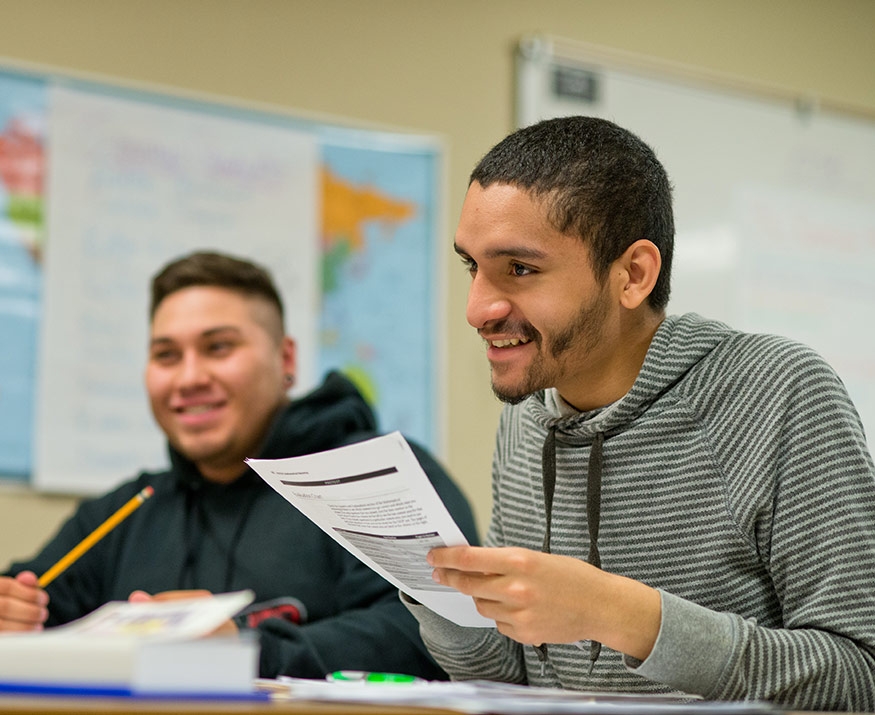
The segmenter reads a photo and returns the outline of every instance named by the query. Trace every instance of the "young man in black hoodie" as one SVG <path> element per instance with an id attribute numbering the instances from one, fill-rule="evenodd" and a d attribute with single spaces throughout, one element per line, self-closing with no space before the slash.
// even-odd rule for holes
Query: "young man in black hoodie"
<path id="1" fill-rule="evenodd" d="M 261 643 L 261 676 L 321 677 L 340 669 L 398 671 L 433 679 L 446 678 L 421 643 L 416 622 L 401 603 L 395 588 L 338 545 L 266 485 L 244 463 L 245 457 L 280 458 L 322 451 L 377 435 L 375 415 L 351 382 L 338 373 L 329 373 L 321 386 L 298 400 L 286 396 L 295 376 L 295 342 L 284 333 L 282 301 L 268 272 L 253 263 L 221 254 L 198 252 L 169 263 L 152 281 L 150 345 L 145 377 L 153 415 L 168 439 L 171 468 L 163 473 L 145 473 L 100 498 L 85 501 L 35 558 L 12 565 L 6 577 L 0 577 L 0 630 L 31 630 L 62 624 L 83 616 L 109 600 L 126 600 L 134 592 L 158 593 L 179 590 L 228 591 L 247 588 L 256 592 L 256 604 L 234 621 L 237 628 L 258 630 Z M 153 497 L 44 590 L 37 587 L 37 577 L 147 484 L 156 490 Z M 471 543 L 478 542 L 474 520 L 467 500 L 437 462 L 418 445 L 411 445 L 432 483 Z"/>

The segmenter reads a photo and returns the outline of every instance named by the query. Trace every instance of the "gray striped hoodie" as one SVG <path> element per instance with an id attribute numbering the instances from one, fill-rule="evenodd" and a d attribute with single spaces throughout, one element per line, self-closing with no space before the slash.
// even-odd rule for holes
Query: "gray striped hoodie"
<path id="1" fill-rule="evenodd" d="M 485 545 L 542 549 L 546 525 L 542 471 L 556 468 L 550 544 L 551 552 L 592 561 L 590 527 L 596 518 L 600 568 L 642 581 L 661 591 L 662 625 L 652 654 L 641 663 L 604 647 L 591 664 L 593 644 L 548 644 L 543 662 L 536 649 L 515 642 L 490 629 L 461 628 L 410 602 L 428 648 L 453 679 L 484 679 L 572 689 L 650 693 L 679 691 L 722 700 L 766 700 L 800 709 L 875 711 L 875 471 L 860 421 L 840 379 L 816 352 L 782 337 L 741 333 L 693 314 L 667 317 L 656 333 L 636 382 L 624 397 L 606 408 L 585 414 L 572 411 L 550 389 L 502 411 L 493 466 L 493 514 Z M 592 457 L 600 457 L 600 497 L 587 511 L 587 485 Z"/>

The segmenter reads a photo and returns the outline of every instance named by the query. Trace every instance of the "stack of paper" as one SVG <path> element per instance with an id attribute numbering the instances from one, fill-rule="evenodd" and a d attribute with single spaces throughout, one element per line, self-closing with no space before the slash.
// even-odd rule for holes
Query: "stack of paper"
<path id="1" fill-rule="evenodd" d="M 37 633 L 0 634 L 0 692 L 109 694 L 116 695 L 159 694 L 204 695 L 244 695 L 253 693 L 253 683 L 257 676 L 259 649 L 256 639 L 243 637 L 218 637 L 204 638 L 252 601 L 253 595 L 249 590 L 210 597 L 138 603 L 116 602 L 107 604 L 84 618 L 67 625 Z"/>
<path id="2" fill-rule="evenodd" d="M 624 715 L 775 715 L 781 708 L 761 701 L 732 702 L 724 701 L 706 701 L 697 696 L 681 694 L 641 694 L 579 691 L 482 681 L 443 682 L 439 681 L 405 683 L 335 682 L 302 679 L 280 676 L 276 681 L 260 681 L 259 686 L 273 693 L 274 699 L 306 702 L 360 704 L 385 707 L 385 712 L 391 712 L 391 708 L 438 708 L 471 715 L 489 715 L 495 713 L 506 715 Z"/>

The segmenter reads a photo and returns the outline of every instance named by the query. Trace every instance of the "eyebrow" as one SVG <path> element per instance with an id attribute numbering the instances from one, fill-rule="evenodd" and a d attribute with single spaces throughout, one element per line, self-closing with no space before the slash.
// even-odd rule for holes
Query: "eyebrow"
<path id="1" fill-rule="evenodd" d="M 485 253 L 485 258 L 492 258 L 509 257 L 527 259 L 544 259 L 549 255 L 544 251 L 536 248 L 525 246 L 512 246 L 504 248 L 496 248 L 488 249 Z M 456 253 L 461 256 L 469 257 L 469 255 L 464 249 L 454 242 L 453 246 Z"/>
<path id="2" fill-rule="evenodd" d="M 198 338 L 208 338 L 226 332 L 233 332 L 239 334 L 242 332 L 238 327 L 230 325 L 225 326 L 217 326 L 209 329 L 200 334 Z M 164 336 L 158 336 L 150 339 L 150 345 L 169 344 L 176 342 L 173 338 Z"/>

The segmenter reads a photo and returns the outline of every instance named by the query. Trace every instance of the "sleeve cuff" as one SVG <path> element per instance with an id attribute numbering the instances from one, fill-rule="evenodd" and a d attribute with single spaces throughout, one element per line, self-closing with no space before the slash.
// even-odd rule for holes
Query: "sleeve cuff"
<path id="1" fill-rule="evenodd" d="M 687 693 L 707 696 L 716 689 L 729 663 L 736 639 L 736 630 L 731 614 L 719 613 L 661 590 L 661 621 L 659 633 L 650 655 L 643 662 L 628 656 L 623 657 L 625 665 L 637 674 L 654 681 L 662 683 Z"/>

